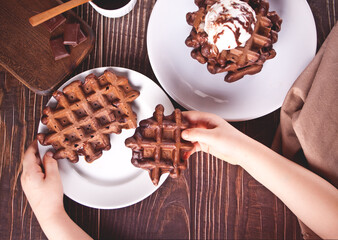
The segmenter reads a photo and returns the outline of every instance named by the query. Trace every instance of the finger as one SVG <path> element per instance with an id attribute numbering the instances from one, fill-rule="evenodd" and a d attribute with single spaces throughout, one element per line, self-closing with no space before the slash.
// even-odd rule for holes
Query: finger
<path id="1" fill-rule="evenodd" d="M 183 157 L 184 159 L 188 159 L 192 154 L 196 152 L 201 151 L 201 147 L 199 143 L 197 142 L 193 143 L 194 146 L 193 149 L 189 150 L 191 151 L 185 152 Z"/>
<path id="2" fill-rule="evenodd" d="M 212 128 L 224 122 L 224 119 L 214 114 L 210 113 L 195 111 L 185 111 L 187 112 L 182 112 L 183 116 L 193 125 L 191 126 L 197 127 L 204 126 L 208 128 Z"/>
<path id="3" fill-rule="evenodd" d="M 27 149 L 24 155 L 22 160 L 23 168 L 23 172 L 28 171 L 42 171 L 40 165 L 40 160 L 37 156 L 38 149 L 37 148 L 37 141 L 35 140 Z"/>
<path id="4" fill-rule="evenodd" d="M 46 178 L 52 178 L 59 177 L 59 173 L 57 159 L 56 161 L 53 157 L 53 153 L 49 151 L 44 155 L 43 162 L 43 163 L 45 171 Z"/>
<path id="5" fill-rule="evenodd" d="M 200 143 L 196 142 L 194 143 L 192 144 L 194 144 L 194 148 L 193 151 L 196 152 L 202 151 L 202 148 Z"/>
<path id="6" fill-rule="evenodd" d="M 210 129 L 198 128 L 190 128 L 192 129 L 187 129 L 183 131 L 182 132 L 181 137 L 185 140 L 193 142 L 207 143 L 209 144 L 213 141 L 212 136 L 213 136 Z"/>
<path id="7" fill-rule="evenodd" d="M 37 157 L 37 151 L 38 153 L 37 145 L 37 141 L 35 140 L 27 149 L 22 159 L 22 163 L 23 169 L 22 174 L 20 179 L 24 190 L 26 189 L 27 184 L 35 184 L 39 182 L 43 179 L 44 173 L 43 175 L 42 169 L 40 165 L 40 158 Z"/>

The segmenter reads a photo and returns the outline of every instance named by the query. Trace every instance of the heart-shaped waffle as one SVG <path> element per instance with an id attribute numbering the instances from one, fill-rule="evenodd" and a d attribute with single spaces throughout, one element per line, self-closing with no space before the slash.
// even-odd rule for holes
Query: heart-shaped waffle
<path id="1" fill-rule="evenodd" d="M 187 167 L 187 158 L 188 154 L 193 148 L 193 144 L 182 139 L 181 134 L 182 130 L 188 128 L 189 124 L 183 117 L 180 110 L 176 109 L 170 116 L 164 116 L 164 107 L 158 104 L 152 117 L 141 121 L 133 136 L 125 140 L 125 145 L 133 150 L 131 163 L 135 166 L 147 170 L 154 185 L 158 185 L 159 180 L 162 174 L 169 172 L 171 177 L 175 178 L 180 175 L 181 170 L 185 170 Z"/>
<path id="2" fill-rule="evenodd" d="M 43 145 L 52 145 L 55 150 L 54 159 L 68 158 L 72 162 L 78 162 L 78 155 L 84 155 L 87 162 L 91 162 L 98 158 L 102 155 L 102 150 L 108 150 L 111 148 L 109 134 L 114 133 L 119 134 L 124 129 L 137 128 L 136 114 L 132 110 L 131 103 L 139 96 L 139 92 L 132 89 L 127 78 L 115 75 L 113 72 L 106 70 L 103 75 L 96 77 L 93 73 L 87 76 L 84 83 L 78 80 L 71 83 L 63 88 L 62 92 L 58 91 L 54 92 L 53 96 L 57 101 L 56 107 L 46 107 L 43 111 L 42 123 L 48 126 L 49 132 L 46 134 L 42 133 L 38 134 L 38 140 Z"/>

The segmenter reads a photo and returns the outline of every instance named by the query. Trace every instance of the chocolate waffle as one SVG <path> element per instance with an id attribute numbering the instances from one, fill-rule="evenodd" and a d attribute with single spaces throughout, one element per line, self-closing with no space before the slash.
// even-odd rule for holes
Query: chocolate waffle
<path id="1" fill-rule="evenodd" d="M 193 48 L 191 56 L 198 61 L 203 64 L 207 63 L 207 68 L 211 74 L 226 72 L 228 72 L 224 81 L 231 82 L 237 81 L 247 74 L 255 74 L 261 71 L 264 62 L 269 59 L 274 58 L 276 53 L 272 46 L 278 40 L 278 32 L 280 32 L 282 20 L 275 11 L 269 13 L 269 3 L 265 0 L 241 0 L 247 3 L 252 7 L 256 14 L 257 21 L 253 32 L 250 39 L 246 43 L 244 47 L 237 47 L 234 49 L 219 51 L 216 47 L 208 42 L 208 36 L 203 28 L 204 20 L 209 8 L 218 1 L 215 0 L 195 0 L 195 4 L 199 7 L 198 11 L 188 13 L 186 17 L 187 23 L 193 27 L 189 36 L 185 41 L 186 45 Z"/>
<path id="2" fill-rule="evenodd" d="M 84 155 L 87 162 L 91 162 L 100 157 L 103 150 L 108 150 L 111 148 L 109 134 L 114 133 L 119 134 L 124 129 L 137 128 L 136 114 L 132 110 L 131 103 L 139 96 L 139 92 L 132 89 L 127 78 L 116 75 L 110 71 L 105 71 L 103 75 L 96 77 L 93 73 L 87 76 L 84 83 L 78 80 L 71 83 L 63 88 L 63 92 L 59 91 L 54 92 L 53 96 L 57 101 L 56 107 L 47 107 L 43 110 L 42 123 L 48 126 L 49 132 L 46 134 L 40 133 L 37 138 L 42 145 L 52 145 L 55 150 L 54 159 L 68 158 L 72 162 L 78 162 L 78 155 Z"/>
<path id="3" fill-rule="evenodd" d="M 187 128 L 189 124 L 183 117 L 180 110 L 176 109 L 170 116 L 164 116 L 164 107 L 158 104 L 152 118 L 146 119 L 141 121 L 133 136 L 125 140 L 125 145 L 133 150 L 131 163 L 135 166 L 147 170 L 154 185 L 158 185 L 159 180 L 162 174 L 169 172 L 171 177 L 175 178 L 180 175 L 181 170 L 185 170 L 187 167 L 187 159 L 188 153 L 193 149 L 193 143 L 185 141 L 181 138 L 181 131 Z"/>

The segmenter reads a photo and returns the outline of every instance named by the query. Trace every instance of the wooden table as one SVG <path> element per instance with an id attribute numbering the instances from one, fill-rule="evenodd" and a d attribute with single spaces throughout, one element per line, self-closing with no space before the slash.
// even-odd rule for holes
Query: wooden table
<path id="1" fill-rule="evenodd" d="M 85 207 L 65 197 L 64 201 L 67 212 L 76 223 L 95 239 L 171 238 L 176 239 L 198 238 L 211 239 L 302 239 L 301 232 L 296 218 L 280 200 L 239 167 L 230 165 L 211 156 L 199 153 L 190 158 L 189 169 L 178 180 L 168 179 L 159 190 L 146 199 L 132 206 L 117 210 L 99 210 Z M 43 97 L 33 93 L 8 73 L 0 68 L 0 107 L 1 111 L 0 128 L 0 210 L 1 214 L 0 225 L 0 239 L 46 239 L 23 193 L 19 179 L 21 168 L 20 160 L 25 150 L 36 136 L 36 131 L 42 110 L 49 97 Z M 151 69 L 146 48 L 146 30 L 150 14 L 156 0 L 139 0 L 131 13 L 123 18 L 115 19 L 108 19 L 97 14 L 88 3 L 75 10 L 93 29 L 96 34 L 96 45 L 89 57 L 77 68 L 73 75 L 94 67 L 107 66 L 120 66 L 135 70 L 157 81 Z M 268 146 L 270 145 L 279 122 L 279 109 L 274 112 L 261 118 L 244 122 L 232 123 L 241 131 Z M 336 0 L 308 0 L 315 18 L 317 30 L 319 48 L 336 22 L 338 4 Z"/>

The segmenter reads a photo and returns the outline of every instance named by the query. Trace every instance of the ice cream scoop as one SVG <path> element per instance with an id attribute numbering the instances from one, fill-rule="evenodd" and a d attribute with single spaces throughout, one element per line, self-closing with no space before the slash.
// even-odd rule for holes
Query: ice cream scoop
<path id="1" fill-rule="evenodd" d="M 238 0 L 222 0 L 218 2 L 211 6 L 205 18 L 204 26 L 199 27 L 204 27 L 204 31 L 208 34 L 208 43 L 215 45 L 218 49 L 218 51 L 233 49 L 239 46 L 244 46 L 246 42 L 251 36 L 255 27 L 256 20 L 257 22 L 255 11 L 245 2 Z"/>

